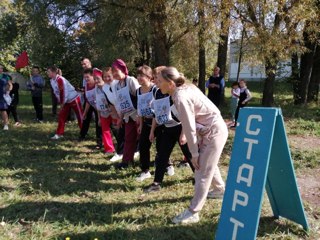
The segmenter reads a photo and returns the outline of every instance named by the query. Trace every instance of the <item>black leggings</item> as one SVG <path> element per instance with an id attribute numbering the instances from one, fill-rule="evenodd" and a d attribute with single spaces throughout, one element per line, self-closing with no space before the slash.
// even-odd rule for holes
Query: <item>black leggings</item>
<path id="1" fill-rule="evenodd" d="M 174 127 L 163 127 L 162 133 L 158 134 L 157 138 L 159 138 L 158 148 L 156 160 L 156 168 L 154 182 L 161 183 L 162 183 L 167 166 L 168 168 L 169 158 L 170 156 L 174 147 L 177 142 L 179 143 L 179 140 L 182 128 L 181 124 Z M 179 144 L 182 151 L 191 168 L 193 168 L 191 161 L 192 157 L 192 156 L 188 148 L 187 144 L 181 145 Z"/>
<path id="2" fill-rule="evenodd" d="M 11 112 L 14 119 L 15 122 L 19 122 L 19 119 L 17 113 L 17 105 L 11 105 L 7 107 L 9 108 L 5 111 L 7 111 L 8 118 L 10 115 Z"/>
<path id="3" fill-rule="evenodd" d="M 80 136 L 81 138 L 85 138 L 88 132 L 90 124 L 92 117 L 93 112 L 95 116 L 96 140 L 98 144 L 102 144 L 102 140 L 101 135 L 102 131 L 101 128 L 98 123 L 99 123 L 99 117 L 97 112 L 91 105 L 87 113 L 86 117 L 87 118 L 83 120 L 82 129 L 81 127 Z"/>
<path id="4" fill-rule="evenodd" d="M 139 150 L 140 154 L 140 158 L 141 170 L 144 172 L 148 171 L 150 167 L 150 150 L 152 143 L 151 141 L 150 143 L 149 137 L 151 129 L 151 126 L 146 123 L 143 123 L 142 129 L 141 131 L 139 144 L 140 148 Z M 158 126 L 155 130 L 156 146 L 157 154 L 159 151 L 159 142 L 160 138 L 158 138 L 158 136 L 162 130 L 163 128 L 162 126 Z"/>

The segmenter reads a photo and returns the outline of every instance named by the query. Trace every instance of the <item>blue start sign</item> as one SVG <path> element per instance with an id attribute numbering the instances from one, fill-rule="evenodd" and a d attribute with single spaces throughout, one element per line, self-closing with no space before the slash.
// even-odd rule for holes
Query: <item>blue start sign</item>
<path id="1" fill-rule="evenodd" d="M 282 114 L 280 109 L 274 108 L 244 108 L 240 110 L 239 123 L 236 130 L 226 185 L 226 190 L 223 201 L 221 214 L 216 235 L 216 240 L 254 240 L 256 237 L 260 215 L 264 191 L 265 188 L 275 217 L 284 217 L 302 225 L 305 229 L 309 229 L 296 181 L 294 170 L 286 136 Z"/>

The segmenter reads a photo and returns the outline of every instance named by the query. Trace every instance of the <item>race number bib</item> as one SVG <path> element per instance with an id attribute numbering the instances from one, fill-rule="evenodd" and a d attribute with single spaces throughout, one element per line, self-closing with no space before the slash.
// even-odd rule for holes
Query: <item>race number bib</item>
<path id="1" fill-rule="evenodd" d="M 172 120 L 171 110 L 170 103 L 170 98 L 169 96 L 164 98 L 155 100 L 153 102 L 155 117 L 156 121 L 159 125 L 164 124 Z"/>
<path id="2" fill-rule="evenodd" d="M 138 115 L 144 117 L 151 117 L 153 116 L 153 112 L 151 108 L 151 103 L 153 99 L 153 93 L 152 91 L 147 93 L 142 94 L 138 94 Z"/>

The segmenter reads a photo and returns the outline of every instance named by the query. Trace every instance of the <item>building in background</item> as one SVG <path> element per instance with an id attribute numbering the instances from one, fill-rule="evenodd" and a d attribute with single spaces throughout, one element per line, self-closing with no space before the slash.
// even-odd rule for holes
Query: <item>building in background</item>
<path id="1" fill-rule="evenodd" d="M 251 57 L 252 56 L 257 55 L 253 52 L 255 48 L 245 45 L 245 42 L 242 47 L 243 57 L 240 66 L 240 70 L 239 79 L 244 79 L 248 81 L 263 81 L 266 77 L 264 64 Z M 229 81 L 237 81 L 237 76 L 239 63 L 240 49 L 240 40 L 237 40 L 230 43 L 229 48 L 229 68 L 228 77 Z M 282 80 L 291 77 L 292 70 L 291 69 L 291 60 L 286 61 L 281 61 L 278 66 L 278 69 L 276 75 L 276 80 Z"/>

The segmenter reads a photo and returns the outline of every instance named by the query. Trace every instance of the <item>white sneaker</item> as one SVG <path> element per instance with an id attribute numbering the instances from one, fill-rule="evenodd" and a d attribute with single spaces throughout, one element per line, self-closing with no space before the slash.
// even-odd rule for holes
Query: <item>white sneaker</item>
<path id="1" fill-rule="evenodd" d="M 140 157 L 140 153 L 139 152 L 135 152 L 134 155 L 134 159 L 138 159 Z"/>
<path id="2" fill-rule="evenodd" d="M 5 131 L 9 130 L 9 129 L 8 125 L 4 125 L 3 130 L 7 130 Z"/>
<path id="3" fill-rule="evenodd" d="M 193 213 L 188 210 L 190 209 L 186 209 L 186 210 L 172 219 L 172 222 L 176 224 L 186 224 L 199 222 L 199 217 L 198 213 Z"/>
<path id="4" fill-rule="evenodd" d="M 121 154 L 117 154 L 117 153 L 108 161 L 113 162 L 114 162 L 122 160 L 123 155 Z"/>
<path id="5" fill-rule="evenodd" d="M 55 134 L 52 138 L 51 136 L 51 140 L 57 140 L 64 137 L 62 136 L 64 135 L 61 135 Z"/>
<path id="6" fill-rule="evenodd" d="M 213 191 L 209 191 L 207 195 L 207 198 L 210 199 L 222 199 L 224 195 L 224 191 L 218 190 L 211 190 Z"/>
<path id="7" fill-rule="evenodd" d="M 146 179 L 151 178 L 151 175 L 149 171 L 147 172 L 142 172 L 139 177 L 136 178 L 136 181 L 141 182 L 145 180 Z"/>
<path id="8" fill-rule="evenodd" d="M 167 167 L 167 172 L 168 176 L 173 176 L 175 174 L 174 167 L 171 165 Z"/>

